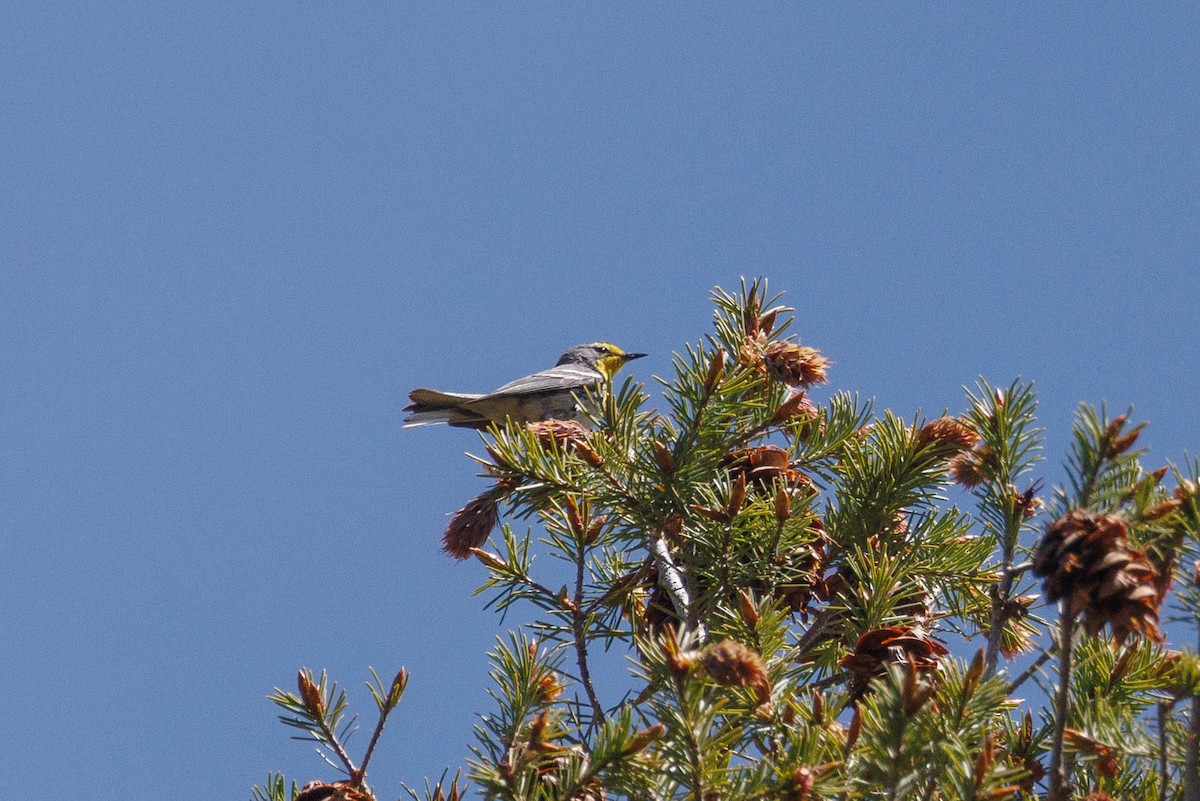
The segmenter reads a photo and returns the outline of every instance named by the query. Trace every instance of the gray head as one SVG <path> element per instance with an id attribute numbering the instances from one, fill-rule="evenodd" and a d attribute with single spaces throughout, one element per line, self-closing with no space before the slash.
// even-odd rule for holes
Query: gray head
<path id="1" fill-rule="evenodd" d="M 591 367 L 611 379 L 614 374 L 627 362 L 647 355 L 642 353 L 627 353 L 616 346 L 606 342 L 595 342 L 572 347 L 561 356 L 557 364 L 559 366 L 570 364 L 582 364 Z"/>

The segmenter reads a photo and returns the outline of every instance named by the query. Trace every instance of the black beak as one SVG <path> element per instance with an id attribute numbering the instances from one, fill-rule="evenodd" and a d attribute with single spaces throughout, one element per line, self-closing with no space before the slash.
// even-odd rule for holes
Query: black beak
<path id="1" fill-rule="evenodd" d="M 646 356 L 649 354 L 641 353 L 625 353 L 620 356 L 626 362 Z"/>

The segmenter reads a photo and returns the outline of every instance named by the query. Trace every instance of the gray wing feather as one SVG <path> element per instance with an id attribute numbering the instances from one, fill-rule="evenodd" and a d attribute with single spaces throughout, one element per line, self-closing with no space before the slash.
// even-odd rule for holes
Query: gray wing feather
<path id="1" fill-rule="evenodd" d="M 492 396 L 524 395 L 564 389 L 579 389 L 601 381 L 603 377 L 599 372 L 583 365 L 567 364 L 536 373 L 516 380 L 504 385 L 487 395 Z"/>

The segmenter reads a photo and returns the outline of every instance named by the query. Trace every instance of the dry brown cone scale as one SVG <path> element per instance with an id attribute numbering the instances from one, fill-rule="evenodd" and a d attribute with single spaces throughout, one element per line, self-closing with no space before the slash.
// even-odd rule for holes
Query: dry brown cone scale
<path id="1" fill-rule="evenodd" d="M 1049 524 L 1034 556 L 1033 574 L 1045 579 L 1046 595 L 1050 601 L 1063 601 L 1066 617 L 1073 618 L 1082 614 L 1084 629 L 1094 636 L 1106 625 L 1110 625 L 1115 640 L 1122 643 L 1132 633 L 1158 641 L 1164 639 L 1158 624 L 1158 611 L 1163 600 L 1160 588 L 1163 584 L 1158 572 L 1142 551 L 1129 545 L 1127 525 L 1122 518 L 1114 514 L 1094 515 L 1085 510 L 1075 510 Z"/>
<path id="2" fill-rule="evenodd" d="M 858 700 L 865 695 L 872 680 L 886 672 L 888 665 L 910 662 L 918 672 L 936 668 L 940 658 L 949 652 L 943 645 L 930 637 L 904 627 L 885 627 L 868 631 L 860 636 L 853 651 L 841 659 L 840 665 L 851 673 L 850 688 L 852 700 Z"/>
<path id="3" fill-rule="evenodd" d="M 761 375 L 765 374 L 767 370 L 764 360 L 764 354 L 768 344 L 767 334 L 759 329 L 747 333 L 740 345 L 737 361 L 740 365 Z"/>
<path id="4" fill-rule="evenodd" d="M 732 478 L 736 479 L 740 476 L 744 476 L 745 480 L 761 488 L 768 488 L 778 479 L 788 486 L 811 483 L 811 479 L 790 466 L 790 453 L 786 450 L 772 444 L 736 450 L 726 455 L 724 461 Z"/>
<path id="5" fill-rule="evenodd" d="M 315 780 L 306 784 L 295 797 L 295 801 L 375 801 L 375 797 L 360 788 L 352 781 L 336 781 L 331 783 Z"/>
<path id="6" fill-rule="evenodd" d="M 570 447 L 586 440 L 588 431 L 583 425 L 575 421 L 555 419 L 527 423 L 528 429 L 542 445 L 549 445 L 554 443 L 561 447 Z"/>

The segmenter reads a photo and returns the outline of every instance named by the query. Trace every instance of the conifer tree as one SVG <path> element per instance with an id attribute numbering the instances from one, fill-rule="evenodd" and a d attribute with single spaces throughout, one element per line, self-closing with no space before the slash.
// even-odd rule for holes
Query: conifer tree
<path id="1" fill-rule="evenodd" d="M 981 380 L 965 394 L 963 412 L 905 419 L 843 390 L 816 404 L 809 388 L 828 382 L 833 366 L 817 349 L 789 334 L 791 313 L 759 278 L 734 293 L 714 290 L 714 331 L 677 353 L 657 411 L 644 386 L 630 379 L 579 400 L 592 414 L 590 427 L 560 420 L 488 430 L 480 463 L 489 485 L 454 516 L 443 538 L 447 554 L 483 564 L 489 605 L 527 617 L 527 624 L 501 636 L 491 654 L 494 708 L 481 711 L 471 758 L 459 777 L 407 792 L 414 799 L 564 799 L 783 799 L 1200 799 L 1200 663 L 1189 644 L 1168 642 L 1166 632 L 1196 632 L 1200 618 L 1200 461 L 1148 470 L 1136 442 L 1144 424 L 1088 406 L 1079 408 L 1067 461 L 1068 485 L 1044 493 L 1037 472 L 1042 446 L 1034 387 L 1019 380 L 1000 388 Z M 371 754 L 409 679 L 403 668 L 388 685 L 371 675 L 378 724 L 358 761 L 346 748 L 347 699 L 325 675 L 301 670 L 296 692 L 276 690 L 282 720 L 322 747 L 334 776 L 300 785 L 274 773 L 254 796 L 265 801 L 365 801 L 379 797 L 366 780 Z M 604 648 L 630 655 L 632 693 L 608 698 L 597 684 L 593 659 Z"/>

